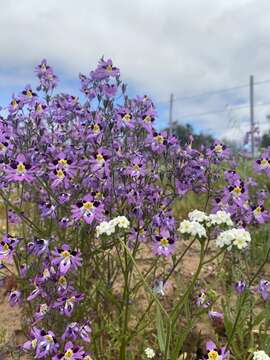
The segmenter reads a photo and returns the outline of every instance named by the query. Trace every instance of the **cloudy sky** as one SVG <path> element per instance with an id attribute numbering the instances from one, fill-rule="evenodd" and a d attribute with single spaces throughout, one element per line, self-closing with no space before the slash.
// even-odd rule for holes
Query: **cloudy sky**
<path id="1" fill-rule="evenodd" d="M 270 78 L 270 0 L 90 0 L 0 0 L 0 104 L 6 104 L 12 92 L 19 91 L 25 84 L 34 82 L 33 67 L 45 56 L 61 78 L 61 90 L 76 93 L 78 88 L 77 74 L 81 71 L 86 73 L 93 68 L 100 56 L 110 57 L 121 70 L 124 81 L 128 83 L 130 94 L 150 94 L 156 103 L 159 111 L 158 128 L 166 127 L 168 120 L 168 99 L 172 91 L 176 99 L 173 111 L 174 119 L 182 123 L 191 123 L 198 131 L 203 130 L 221 136 L 242 141 L 243 136 L 249 125 L 249 86 L 225 92 L 209 93 L 228 88 L 248 85 L 250 73 L 255 77 L 255 116 L 263 131 L 270 128 L 270 121 L 265 119 L 270 110 Z M 216 112 L 221 112 L 202 116 L 197 114 Z M 208 93 L 203 96 L 193 96 Z"/>

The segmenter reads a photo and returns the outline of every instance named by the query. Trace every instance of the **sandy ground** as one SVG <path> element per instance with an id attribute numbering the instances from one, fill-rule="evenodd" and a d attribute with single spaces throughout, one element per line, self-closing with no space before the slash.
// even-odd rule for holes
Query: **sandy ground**
<path id="1" fill-rule="evenodd" d="M 10 290 L 10 285 L 6 282 L 2 288 L 0 288 L 0 360 L 27 360 L 31 358 L 19 354 L 15 351 L 12 356 L 9 354 L 11 349 L 17 349 L 25 341 L 25 337 L 23 336 L 20 311 L 19 307 L 10 307 L 7 300 L 6 292 Z M 196 270 L 198 264 L 199 244 L 194 244 L 185 257 L 180 270 L 183 277 L 187 279 L 191 277 Z M 196 333 L 200 333 L 207 334 L 211 328 L 210 324 L 202 323 Z M 210 277 L 213 272 L 213 268 L 209 267 L 203 271 L 202 276 L 205 280 Z M 170 298 L 175 289 L 171 288 L 168 292 L 168 298 Z M 184 248 L 188 244 L 183 244 Z"/>
<path id="2" fill-rule="evenodd" d="M 19 356 L 16 350 L 20 344 L 24 342 L 24 337 L 22 331 L 21 320 L 20 307 L 11 307 L 8 303 L 4 287 L 0 291 L 0 360 L 13 360 L 17 359 L 26 360 L 26 357 Z M 13 352 L 12 355 L 7 353 Z"/>

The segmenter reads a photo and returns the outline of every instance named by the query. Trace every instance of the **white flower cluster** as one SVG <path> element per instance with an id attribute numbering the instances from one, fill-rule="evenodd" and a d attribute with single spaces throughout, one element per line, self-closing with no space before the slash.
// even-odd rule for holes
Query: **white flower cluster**
<path id="1" fill-rule="evenodd" d="M 189 212 L 188 216 L 189 220 L 194 221 L 201 223 L 208 220 L 208 217 L 205 212 L 197 210 L 193 210 L 192 212 Z"/>
<path id="2" fill-rule="evenodd" d="M 182 234 L 186 234 L 194 236 L 194 237 L 197 236 L 200 238 L 202 237 L 206 237 L 206 230 L 203 225 L 196 221 L 183 220 L 180 225 L 179 229 L 177 230 Z"/>
<path id="3" fill-rule="evenodd" d="M 228 213 L 222 210 L 220 210 L 213 214 L 210 214 L 208 218 L 208 224 L 209 226 L 214 225 L 221 225 L 223 224 L 229 226 L 233 226 L 233 222 L 231 219 L 231 215 Z"/>
<path id="4" fill-rule="evenodd" d="M 209 228 L 213 226 L 220 226 L 224 225 L 228 227 L 232 227 L 234 225 L 230 214 L 225 211 L 220 210 L 215 213 L 208 215 L 205 212 L 197 210 L 194 210 L 188 214 L 188 220 L 183 220 L 180 224 L 178 231 L 182 234 L 187 234 L 196 237 L 202 238 L 207 236 L 206 232 L 206 228 Z M 249 232 L 242 228 L 232 228 L 222 232 L 218 236 L 216 240 L 217 246 L 221 248 L 225 246 L 230 249 L 234 244 L 239 250 L 246 248 L 251 240 Z"/>
<path id="5" fill-rule="evenodd" d="M 238 228 L 234 228 L 222 232 L 217 236 L 216 242 L 217 246 L 222 248 L 222 247 L 226 246 L 230 247 L 234 244 L 240 250 L 247 247 L 249 242 L 251 241 L 251 237 L 249 232 L 242 228 L 236 229 Z"/>
<path id="6" fill-rule="evenodd" d="M 150 359 L 154 358 L 155 357 L 155 353 L 153 349 L 148 347 L 148 348 L 145 349 L 145 353 L 147 358 Z"/>
<path id="7" fill-rule="evenodd" d="M 253 354 L 253 360 L 270 360 L 270 358 L 264 351 L 260 350 L 261 351 L 255 351 Z"/>
<path id="8" fill-rule="evenodd" d="M 110 222 L 105 221 L 101 222 L 96 228 L 97 237 L 103 234 L 110 235 L 114 233 L 117 225 L 119 228 L 126 229 L 129 227 L 130 223 L 128 219 L 124 216 L 117 216 L 117 217 L 109 221 Z"/>
<path id="9" fill-rule="evenodd" d="M 220 225 L 233 226 L 233 222 L 231 219 L 231 215 L 225 211 L 221 210 L 220 210 L 215 213 L 208 215 L 205 212 L 197 210 L 193 210 L 192 212 L 189 212 L 188 217 L 190 221 L 195 221 L 199 223 L 201 223 L 205 222 L 208 227 L 213 226 Z"/>

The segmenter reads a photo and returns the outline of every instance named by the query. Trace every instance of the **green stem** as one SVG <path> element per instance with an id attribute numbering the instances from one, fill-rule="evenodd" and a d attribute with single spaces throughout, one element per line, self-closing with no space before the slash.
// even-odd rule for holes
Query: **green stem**
<path id="1" fill-rule="evenodd" d="M 248 291 L 246 290 L 241 299 L 241 301 L 236 316 L 232 330 L 228 339 L 227 345 L 226 346 L 226 350 L 228 349 L 230 345 L 235 334 L 238 323 L 243 307 L 244 304 L 248 294 Z M 258 275 L 261 271 L 265 265 L 268 260 L 268 259 L 270 252 L 270 247 L 269 247 L 265 258 L 263 262 L 257 270 L 256 272 L 249 282 L 247 287 L 248 289 L 251 287 L 253 283 L 256 279 Z"/>
<path id="2" fill-rule="evenodd" d="M 200 257 L 199 263 L 195 274 L 194 275 L 190 284 L 187 288 L 185 292 L 179 301 L 176 305 L 172 313 L 172 325 L 174 326 L 178 318 L 178 315 L 182 308 L 187 298 L 194 287 L 199 276 L 202 268 L 203 267 L 204 251 L 204 246 L 205 242 L 204 240 L 201 244 Z"/>

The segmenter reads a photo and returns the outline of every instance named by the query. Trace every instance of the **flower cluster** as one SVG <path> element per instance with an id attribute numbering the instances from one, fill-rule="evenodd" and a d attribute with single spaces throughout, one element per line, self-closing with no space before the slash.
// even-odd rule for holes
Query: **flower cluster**
<path id="1" fill-rule="evenodd" d="M 203 225 L 202 226 L 199 222 L 195 221 L 183 220 L 185 221 L 182 221 L 179 228 L 179 232 L 182 234 L 185 234 L 190 235 L 194 237 L 198 236 L 199 238 L 206 237 L 206 230 Z"/>
<path id="2" fill-rule="evenodd" d="M 263 350 L 258 350 L 260 351 L 255 351 L 253 354 L 253 360 L 269 360 L 270 358 Z"/>
<path id="3" fill-rule="evenodd" d="M 124 216 L 117 216 L 117 217 L 109 221 L 104 221 L 99 224 L 96 228 L 97 237 L 103 234 L 109 235 L 113 234 L 116 230 L 117 225 L 119 229 L 126 229 L 129 227 L 130 223 L 128 219 Z"/>
<path id="4" fill-rule="evenodd" d="M 147 358 L 150 359 L 154 358 L 155 357 L 155 353 L 153 349 L 148 347 L 148 348 L 145 349 L 145 353 Z"/>
<path id="5" fill-rule="evenodd" d="M 197 210 L 194 210 L 188 214 L 189 220 L 184 220 L 180 223 L 179 232 L 182 234 L 200 238 L 204 238 L 208 235 L 206 230 L 212 227 L 223 227 L 221 226 L 229 227 L 233 226 L 233 222 L 231 218 L 230 214 L 224 211 L 220 210 L 215 213 L 208 215 L 205 212 Z"/>
<path id="6" fill-rule="evenodd" d="M 235 246 L 240 250 L 246 248 L 249 244 L 251 240 L 251 238 L 250 233 L 246 230 L 242 228 L 234 228 L 222 232 L 219 234 L 216 240 L 216 245 L 221 248 L 225 246 L 229 248 L 230 248 L 234 245 Z"/>
<path id="7" fill-rule="evenodd" d="M 223 230 L 236 224 L 243 228 L 226 230 L 218 235 L 217 245 L 221 247 L 234 245 L 240 249 L 245 248 L 250 241 L 250 234 L 244 229 L 246 224 L 263 223 L 269 219 L 268 211 L 264 208 L 265 193 L 260 192 L 253 196 L 248 190 L 257 186 L 249 179 L 244 181 L 235 171 L 227 171 L 225 175 L 226 188 L 211 190 L 214 183 L 223 178 L 223 168 L 216 166 L 229 157 L 229 151 L 225 144 L 215 141 L 209 148 L 193 149 L 191 145 L 181 146 L 176 137 L 165 131 L 158 132 L 154 126 L 157 113 L 154 104 L 148 96 L 129 98 L 126 93 L 126 85 L 121 81 L 120 71 L 111 60 L 102 58 L 95 69 L 87 74 L 79 74 L 82 96 L 78 97 L 67 93 L 54 93 L 59 79 L 45 59 L 35 69 L 39 84 L 35 90 L 29 85 L 13 96 L 9 104 L 0 115 L 0 193 L 7 210 L 7 228 L 0 244 L 0 261 L 7 263 L 15 260 L 18 270 L 20 288 L 10 290 L 9 299 L 11 305 L 29 302 L 29 340 L 24 345 L 24 349 L 29 351 L 37 358 L 91 360 L 89 343 L 92 317 L 98 318 L 100 299 L 107 296 L 115 307 L 111 313 L 121 320 L 125 318 L 123 311 L 128 307 L 130 291 L 123 291 L 121 302 L 116 299 L 112 282 L 119 277 L 119 269 L 129 271 L 133 268 L 129 258 L 117 246 L 114 235 L 105 239 L 117 231 L 124 232 L 126 242 L 136 255 L 141 243 L 146 244 L 157 264 L 167 258 L 174 260 L 178 242 L 187 237 L 197 238 L 203 243 L 211 231 Z M 191 192 L 208 194 L 210 201 L 215 196 L 214 208 L 210 215 L 198 210 L 190 212 L 187 220 L 182 221 L 177 231 L 177 222 L 174 210 L 175 202 Z M 105 288 L 96 289 L 96 281 L 103 269 L 104 262 L 109 274 L 100 283 Z M 228 352 L 216 350 L 213 344 L 208 344 L 208 351 L 214 359 L 217 353 L 225 360 Z M 166 281 L 160 280 L 153 290 L 158 294 L 163 294 Z M 115 245 L 119 262 L 115 261 L 114 254 L 103 253 Z M 11 236 L 10 225 L 23 223 L 22 227 L 11 226 L 13 230 L 24 236 Z M 156 355 L 149 347 L 144 354 L 150 359 Z M 133 276 L 122 276 L 128 285 L 132 283 Z M 205 298 L 202 294 L 199 303 L 204 306 Z M 126 337 L 121 332 L 119 339 L 124 342 Z M 260 162 L 266 169 L 266 162 L 264 158 Z M 111 338 L 108 331 L 106 342 Z"/>
<path id="8" fill-rule="evenodd" d="M 262 188 L 258 188 L 257 184 L 254 180 L 250 178 L 243 180 L 240 175 L 234 170 L 229 170 L 224 172 L 224 178 L 227 183 L 225 187 L 219 191 L 214 200 L 214 210 L 224 210 L 231 215 L 233 222 L 244 226 L 248 224 L 262 224 L 268 222 L 270 217 L 268 211 L 264 205 L 268 193 L 266 189 Z"/>

